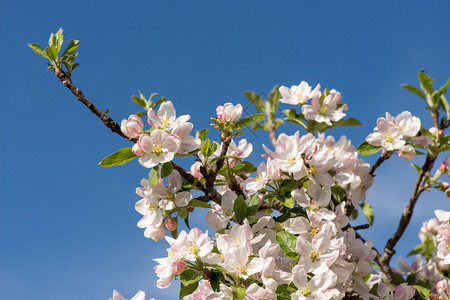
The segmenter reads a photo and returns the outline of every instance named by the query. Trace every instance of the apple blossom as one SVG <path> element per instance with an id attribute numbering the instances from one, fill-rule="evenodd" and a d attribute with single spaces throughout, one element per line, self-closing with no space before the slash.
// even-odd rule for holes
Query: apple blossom
<path id="1" fill-rule="evenodd" d="M 279 90 L 282 98 L 278 101 L 285 103 L 293 105 L 304 104 L 315 95 L 319 93 L 320 87 L 319 83 L 312 91 L 310 87 L 307 82 L 303 81 L 297 86 L 292 86 L 289 88 L 285 86 L 281 86 Z"/>
<path id="2" fill-rule="evenodd" d="M 235 122 L 240 119 L 243 109 L 241 104 L 234 105 L 231 103 L 226 103 L 222 106 L 217 107 L 217 119 L 223 122 Z"/>
<path id="3" fill-rule="evenodd" d="M 139 137 L 139 136 L 143 130 L 144 125 L 142 119 L 139 117 L 135 115 L 130 115 L 127 121 L 124 119 L 121 123 L 121 131 L 129 138 L 135 138 Z"/>

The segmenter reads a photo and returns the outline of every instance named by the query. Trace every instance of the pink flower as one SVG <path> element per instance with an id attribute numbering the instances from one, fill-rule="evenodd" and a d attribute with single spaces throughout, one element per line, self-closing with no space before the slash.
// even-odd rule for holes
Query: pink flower
<path id="1" fill-rule="evenodd" d="M 150 135 L 144 134 L 140 136 L 139 141 L 139 145 L 145 154 L 138 159 L 141 165 L 147 168 L 151 168 L 161 163 L 169 162 L 173 159 L 175 154 L 179 151 L 179 140 L 160 129 L 155 129 Z"/>
<path id="2" fill-rule="evenodd" d="M 398 155 L 399 157 L 403 157 L 406 161 L 413 159 L 416 154 L 415 149 L 410 145 L 404 145 L 402 146 L 401 146 L 398 152 Z"/>
<path id="3" fill-rule="evenodd" d="M 177 125 L 182 124 L 186 122 L 190 119 L 190 115 L 183 115 L 177 118 L 175 109 L 171 101 L 167 101 L 162 103 L 157 113 L 153 109 L 149 109 L 148 114 L 148 123 L 152 126 L 156 127 L 160 129 L 167 130 L 169 131 Z"/>
<path id="4" fill-rule="evenodd" d="M 311 86 L 307 82 L 303 81 L 297 86 L 294 85 L 289 88 L 285 86 L 281 86 L 279 89 L 281 96 L 280 102 L 289 104 L 293 105 L 304 104 L 315 95 L 319 93 L 320 95 L 320 84 L 317 85 L 314 90 L 311 91 Z"/>
<path id="5" fill-rule="evenodd" d="M 143 122 L 141 118 L 135 115 L 130 115 L 127 121 L 124 119 L 121 123 L 121 131 L 129 138 L 137 138 L 143 130 L 144 124 L 143 126 Z"/>
<path id="6" fill-rule="evenodd" d="M 217 119 L 223 122 L 235 122 L 241 117 L 243 109 L 241 104 L 237 104 L 235 107 L 232 103 L 226 103 L 222 106 L 217 107 L 216 112 L 217 110 Z"/>

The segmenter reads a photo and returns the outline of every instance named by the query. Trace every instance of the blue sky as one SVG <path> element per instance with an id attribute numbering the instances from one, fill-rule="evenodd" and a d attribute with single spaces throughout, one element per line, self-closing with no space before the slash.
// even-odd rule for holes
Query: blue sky
<path id="1" fill-rule="evenodd" d="M 294 85 L 303 80 L 339 90 L 349 107 L 348 116 L 357 118 L 365 125 L 345 131 L 335 130 L 334 135 L 346 134 L 357 146 L 371 132 L 378 118 L 388 111 L 395 115 L 406 109 L 423 118 L 423 123 L 429 127 L 431 123 L 420 99 L 401 88 L 400 83 L 417 84 L 417 72 L 424 68 L 441 86 L 450 75 L 450 27 L 448 21 L 449 1 L 237 1 L 233 2 L 181 1 L 166 2 L 160 1 L 96 1 L 58 2 L 57 1 L 0 1 L 0 90 L 3 146 L 0 151 L 0 292 L 5 299 L 107 299 L 115 288 L 129 298 L 140 288 L 156 298 L 176 298 L 178 281 L 168 290 L 157 290 L 152 258 L 165 256 L 165 241 L 157 243 L 145 238 L 142 230 L 136 227 L 139 216 L 133 205 L 140 198 L 133 192 L 148 172 L 135 161 L 121 167 L 103 168 L 96 166 L 101 159 L 117 149 L 130 146 L 125 140 L 112 133 L 73 96 L 46 68 L 44 61 L 26 46 L 30 41 L 46 45 L 50 33 L 63 27 L 66 39 L 80 39 L 78 61 L 81 65 L 72 77 L 75 84 L 101 109 L 111 108 L 110 116 L 118 122 L 139 109 L 129 98 L 140 89 L 147 95 L 157 92 L 172 100 L 179 114 L 190 114 L 196 130 L 208 126 L 217 106 L 229 101 L 247 104 L 242 92 L 248 89 L 267 94 L 274 85 Z M 379 249 L 394 231 L 403 207 L 411 195 L 415 175 L 408 162 L 393 158 L 379 169 L 374 187 L 369 191 L 368 198 L 376 213 L 374 227 L 364 233 Z M 422 196 L 398 253 L 406 254 L 418 242 L 417 231 L 423 221 L 431 217 L 435 208 L 449 208 L 448 199 L 442 193 L 430 192 Z M 261 143 L 270 144 L 262 132 L 257 132 L 251 160 L 257 163 L 262 152 Z M 284 130 L 292 134 L 297 128 L 288 125 Z M 193 225 L 205 226 L 202 220 L 194 220 Z M 419 157 L 413 162 L 418 164 L 424 159 Z M 190 162 L 178 162 L 187 167 Z"/>

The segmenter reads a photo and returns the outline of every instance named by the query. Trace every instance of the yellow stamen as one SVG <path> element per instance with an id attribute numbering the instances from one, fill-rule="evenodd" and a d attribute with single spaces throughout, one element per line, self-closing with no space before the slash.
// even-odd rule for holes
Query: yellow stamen
<path id="1" fill-rule="evenodd" d="M 167 118 L 163 118 L 162 121 L 162 125 L 165 129 L 166 128 L 169 126 L 169 121 L 171 121 Z"/>
<path id="2" fill-rule="evenodd" d="M 153 153 L 157 156 L 161 155 L 163 152 L 161 145 L 154 145 L 154 147 L 152 153 Z"/>
<path id="3" fill-rule="evenodd" d="M 394 140 L 394 138 L 389 134 L 388 133 L 385 137 L 385 139 L 388 143 L 392 143 Z"/>
<path id="4" fill-rule="evenodd" d="M 314 200 L 312 200 L 310 201 L 310 205 L 309 209 L 314 212 L 319 210 L 320 207 L 319 206 L 318 202 Z"/>
<path id="5" fill-rule="evenodd" d="M 329 106 L 325 105 L 323 107 L 322 105 L 318 112 L 320 115 L 325 115 L 327 113 L 328 107 Z"/>
<path id="6" fill-rule="evenodd" d="M 148 209 L 152 211 L 157 210 L 159 209 L 159 205 L 155 203 L 153 203 L 149 205 Z"/>
<path id="7" fill-rule="evenodd" d="M 311 237 L 317 234 L 319 231 L 318 227 L 310 227 L 309 231 L 308 231 Z"/>
<path id="8" fill-rule="evenodd" d="M 296 163 L 295 157 L 294 159 L 289 153 L 286 158 L 288 162 L 289 166 L 291 166 L 291 167 L 295 165 Z"/>
<path id="9" fill-rule="evenodd" d="M 318 251 L 314 249 L 315 250 L 312 250 L 310 254 L 310 259 L 313 261 L 311 262 L 316 262 L 320 260 L 320 256 Z"/>

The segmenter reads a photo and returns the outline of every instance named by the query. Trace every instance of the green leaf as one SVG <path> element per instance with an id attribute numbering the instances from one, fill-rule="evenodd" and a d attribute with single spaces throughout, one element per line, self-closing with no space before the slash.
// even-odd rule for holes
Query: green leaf
<path id="1" fill-rule="evenodd" d="M 418 285 L 414 285 L 414 287 L 419 293 L 422 299 L 430 299 L 431 291 L 428 289 L 424 287 Z"/>
<path id="2" fill-rule="evenodd" d="M 217 149 L 218 145 L 215 143 L 211 143 L 208 148 L 206 152 L 206 155 L 204 156 L 208 157 L 212 155 Z"/>
<path id="3" fill-rule="evenodd" d="M 153 168 L 149 171 L 149 173 L 148 178 L 150 183 L 154 185 L 156 185 L 158 184 L 160 179 L 159 174 L 157 168 L 157 167 Z"/>
<path id="4" fill-rule="evenodd" d="M 140 112 L 135 113 L 136 116 L 141 117 L 147 115 L 147 113 L 145 112 L 140 111 Z"/>
<path id="5" fill-rule="evenodd" d="M 411 85 L 406 84 L 402 84 L 401 86 L 408 90 L 408 91 L 417 95 L 420 97 L 425 100 L 425 96 L 424 93 L 417 88 Z"/>
<path id="6" fill-rule="evenodd" d="M 206 155 L 210 146 L 211 142 L 209 138 L 206 138 L 203 142 L 201 146 L 201 154 L 205 157 L 207 157 L 207 155 Z"/>
<path id="7" fill-rule="evenodd" d="M 261 121 L 263 121 L 266 119 L 264 114 L 262 113 L 260 114 L 251 115 L 240 120 L 236 123 L 236 130 L 242 129 L 243 128 Z"/>
<path id="8" fill-rule="evenodd" d="M 213 271 L 211 272 L 211 276 L 210 283 L 212 288 L 215 292 L 219 292 L 220 290 L 220 285 L 221 283 L 225 283 L 225 278 L 222 272 Z"/>
<path id="9" fill-rule="evenodd" d="M 104 115 L 107 115 L 109 113 L 110 109 L 109 108 L 104 111 Z"/>
<path id="10" fill-rule="evenodd" d="M 233 210 L 237 219 L 240 220 L 244 219 L 246 216 L 247 210 L 247 206 L 244 199 L 242 195 L 241 196 L 240 194 L 234 202 L 233 206 Z"/>
<path id="11" fill-rule="evenodd" d="M 65 57 L 71 55 L 76 52 L 77 49 L 80 43 L 80 41 L 78 40 L 71 40 L 66 48 L 62 54 L 61 57 Z"/>
<path id="12" fill-rule="evenodd" d="M 184 298 L 184 297 L 193 293 L 198 287 L 198 282 L 195 282 L 189 285 L 184 285 L 182 282 L 181 285 L 180 289 L 179 298 L 180 300 Z"/>
<path id="13" fill-rule="evenodd" d="M 263 113 L 266 113 L 267 109 L 266 108 L 266 101 L 263 100 L 259 95 L 252 91 L 245 91 L 244 94 L 250 102 L 252 102 L 257 110 Z"/>
<path id="14" fill-rule="evenodd" d="M 210 208 L 214 208 L 212 204 L 195 199 L 193 199 L 189 202 L 188 206 L 197 207 Z"/>
<path id="15" fill-rule="evenodd" d="M 252 173 L 256 171 L 258 171 L 257 170 L 256 166 L 251 163 L 247 161 L 244 161 L 239 164 L 236 165 L 231 168 L 230 167 L 230 171 L 236 174 L 243 174 Z"/>
<path id="16" fill-rule="evenodd" d="M 419 254 L 427 258 L 431 257 L 433 255 L 435 248 L 435 244 L 433 240 L 430 236 L 426 235 L 425 236 L 425 240 L 420 244 L 415 247 L 414 248 L 407 256 L 416 255 L 414 254 Z"/>
<path id="17" fill-rule="evenodd" d="M 271 118 L 273 119 L 275 115 L 276 110 L 278 109 L 280 96 L 279 87 L 277 86 L 276 85 L 270 93 L 269 92 L 268 101 L 270 109 Z"/>
<path id="18" fill-rule="evenodd" d="M 450 77 L 445 84 L 439 89 L 440 94 L 445 94 L 447 90 L 448 86 L 450 86 Z"/>
<path id="19" fill-rule="evenodd" d="M 233 300 L 239 300 L 244 298 L 246 294 L 246 289 L 244 287 L 233 285 L 231 285 L 233 297 Z"/>
<path id="20" fill-rule="evenodd" d="M 200 130 L 197 130 L 196 133 L 196 137 L 200 139 L 202 142 L 205 139 L 209 130 L 208 128 L 204 128 Z"/>
<path id="21" fill-rule="evenodd" d="M 119 165 L 121 165 L 135 158 L 136 156 L 132 150 L 132 148 L 124 148 L 119 150 L 104 158 L 98 165 L 102 166 L 103 167 L 109 167 Z"/>
<path id="22" fill-rule="evenodd" d="M 147 106 L 147 104 L 145 100 L 137 96 L 133 95 L 132 96 L 132 100 L 138 105 L 144 108 L 148 107 Z"/>
<path id="23" fill-rule="evenodd" d="M 435 80 L 430 78 L 425 72 L 421 71 L 420 71 L 418 75 L 419 80 L 421 87 L 423 91 L 430 95 L 433 93 L 433 87 L 432 85 Z"/>
<path id="24" fill-rule="evenodd" d="M 442 107 L 442 109 L 446 112 L 447 116 L 450 116 L 450 108 L 449 104 L 447 100 L 443 94 L 441 94 L 440 97 L 440 107 Z"/>
<path id="25" fill-rule="evenodd" d="M 370 225 L 373 225 L 374 219 L 374 212 L 372 208 L 368 202 L 363 202 L 361 203 L 361 207 L 363 211 L 363 212 L 367 219 Z"/>
<path id="26" fill-rule="evenodd" d="M 420 167 L 414 164 L 411 164 L 412 167 L 419 173 L 420 173 L 421 169 Z"/>
<path id="27" fill-rule="evenodd" d="M 251 196 L 247 204 L 247 208 L 246 213 L 247 217 L 255 215 L 258 210 L 260 201 L 258 194 L 255 194 Z"/>
<path id="28" fill-rule="evenodd" d="M 187 269 L 181 273 L 180 277 L 180 281 L 185 285 L 189 285 L 194 283 L 198 281 L 202 275 L 202 273 L 196 270 L 188 269 Z"/>
<path id="29" fill-rule="evenodd" d="M 44 49 L 39 45 L 34 43 L 29 43 L 28 46 L 37 54 L 47 59 L 49 59 L 49 57 L 46 53 Z"/>
<path id="30" fill-rule="evenodd" d="M 57 51 L 56 47 L 52 45 L 52 46 L 46 48 L 45 51 L 47 55 L 50 60 L 57 61 L 58 55 L 57 56 Z"/>
<path id="31" fill-rule="evenodd" d="M 296 236 L 288 232 L 285 231 L 281 231 L 276 234 L 276 240 L 279 244 L 281 249 L 285 254 L 287 257 L 293 260 L 298 260 L 299 256 L 297 252 L 296 244 L 297 240 Z"/>
<path id="32" fill-rule="evenodd" d="M 61 27 L 56 34 L 54 36 L 54 40 L 53 44 L 57 49 L 57 53 L 59 53 L 62 45 L 63 43 L 63 30 Z"/>
<path id="33" fill-rule="evenodd" d="M 173 168 L 173 164 L 171 162 L 167 162 L 163 164 L 162 165 L 160 170 L 161 174 L 161 178 L 164 178 L 168 176 L 172 173 Z"/>
<path id="34" fill-rule="evenodd" d="M 361 143 L 355 151 L 362 155 L 370 155 L 378 152 L 383 149 L 382 148 L 381 146 L 374 146 L 365 141 L 366 142 Z"/>

